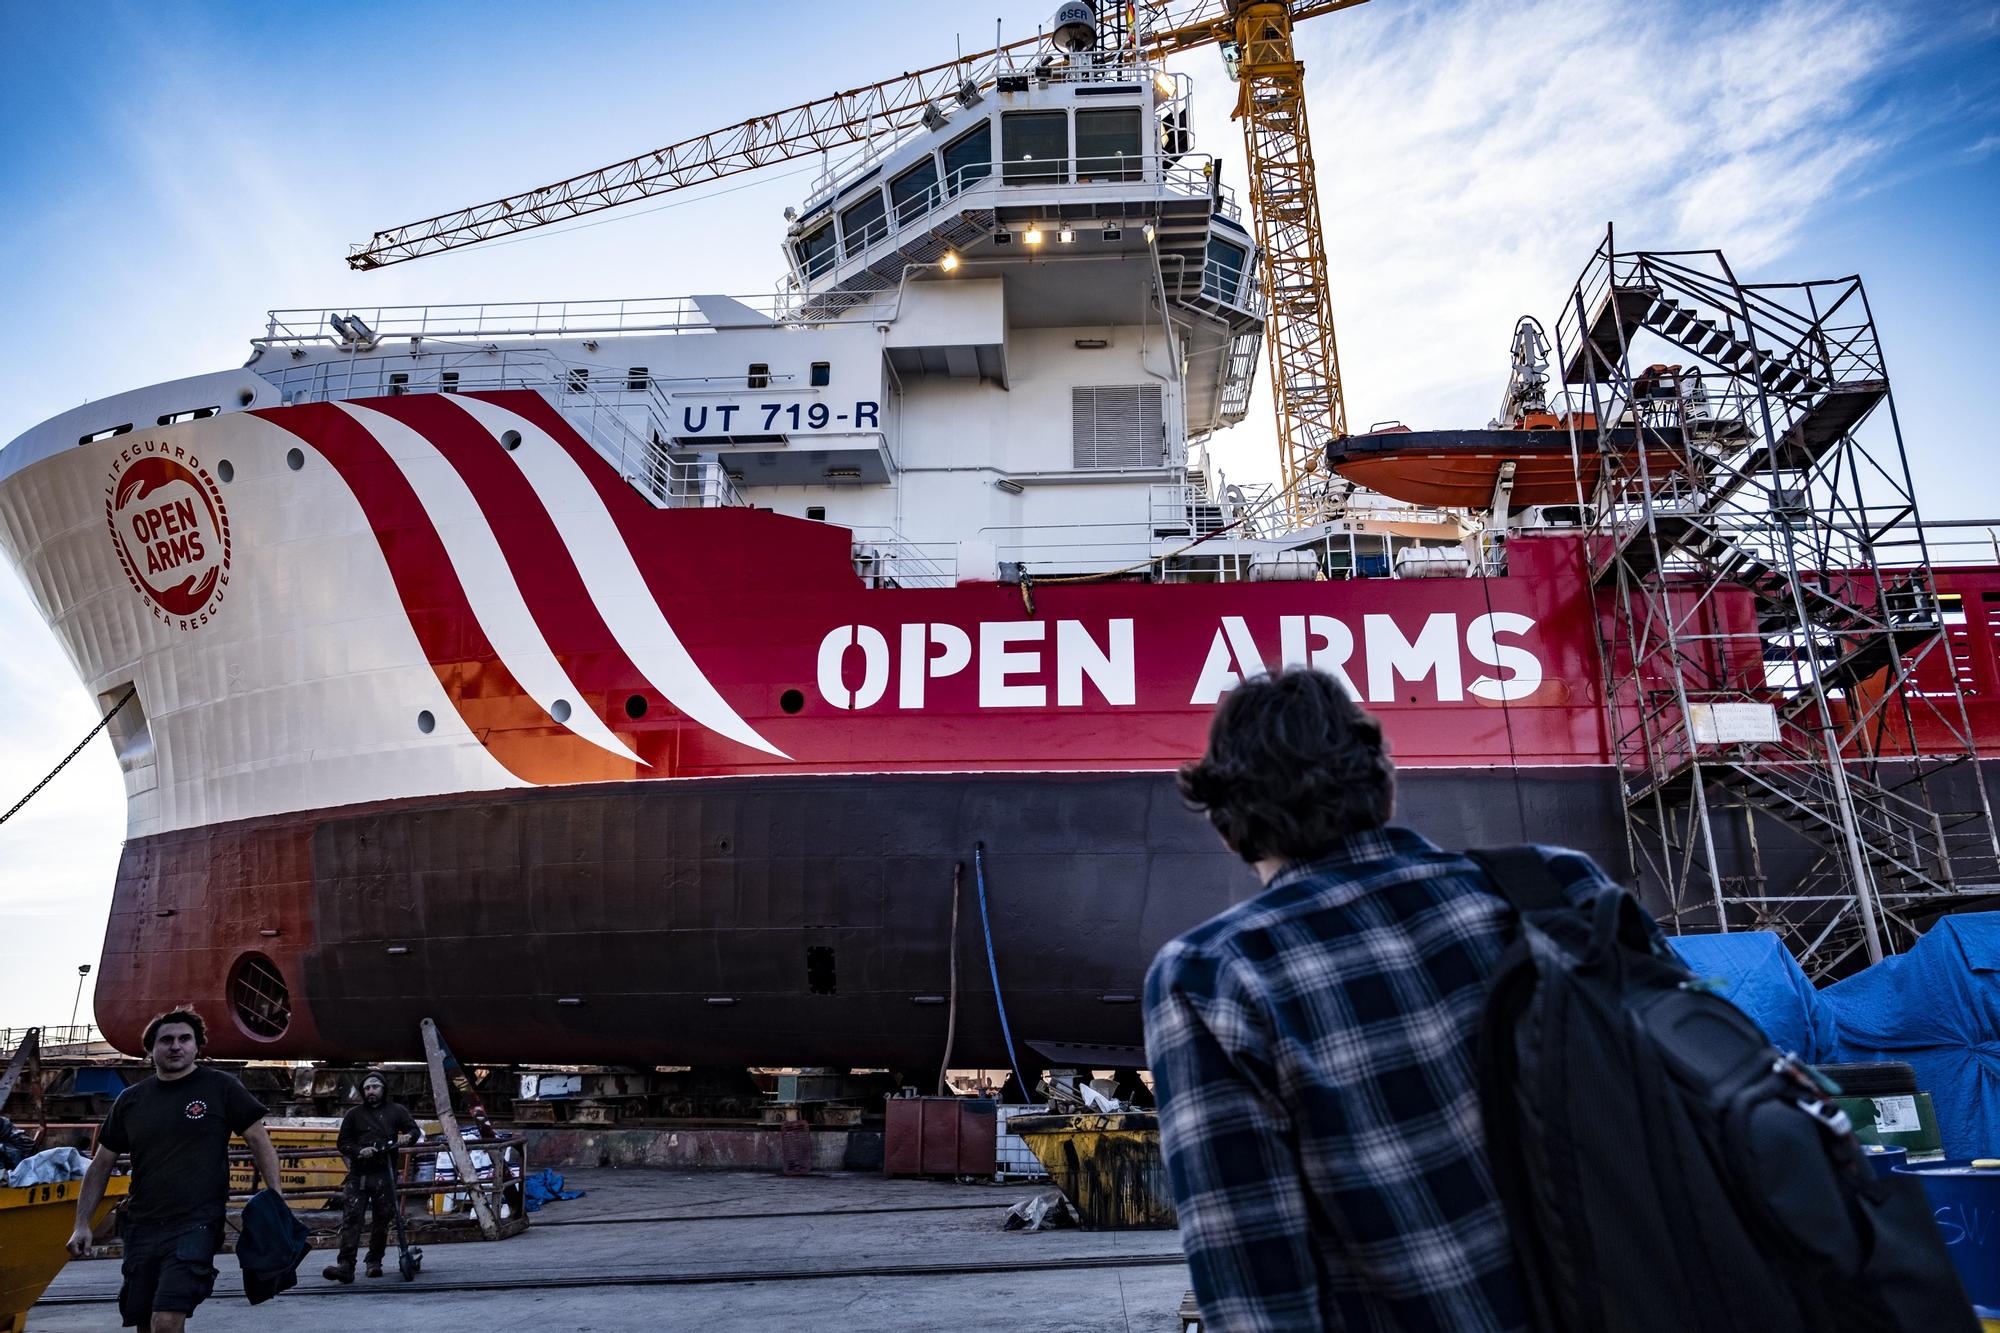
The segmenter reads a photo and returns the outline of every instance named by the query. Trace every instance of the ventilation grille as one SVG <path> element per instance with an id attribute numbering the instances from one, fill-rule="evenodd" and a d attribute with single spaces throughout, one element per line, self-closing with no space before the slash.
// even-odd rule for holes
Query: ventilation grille
<path id="1" fill-rule="evenodd" d="M 229 988 L 232 1007 L 239 1024 L 253 1036 L 266 1039 L 282 1036 L 289 1026 L 289 991 L 274 964 L 261 954 L 246 954 L 239 962 Z"/>
<path id="2" fill-rule="evenodd" d="M 1159 467 L 1163 448 L 1161 389 L 1156 385 L 1082 386 L 1073 388 L 1073 466 L 1077 469 L 1135 469 Z"/>

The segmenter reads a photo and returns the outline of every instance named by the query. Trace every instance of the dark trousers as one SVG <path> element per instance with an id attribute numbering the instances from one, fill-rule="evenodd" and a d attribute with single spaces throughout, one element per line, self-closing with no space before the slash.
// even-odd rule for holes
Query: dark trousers
<path id="1" fill-rule="evenodd" d="M 340 1235 L 339 1262 L 351 1265 L 355 1260 L 364 1214 L 372 1208 L 372 1223 L 367 1263 L 379 1264 L 385 1252 L 388 1228 L 395 1206 L 392 1178 L 387 1171 L 351 1171 L 344 1185 L 343 1200 L 343 1223 Z"/>

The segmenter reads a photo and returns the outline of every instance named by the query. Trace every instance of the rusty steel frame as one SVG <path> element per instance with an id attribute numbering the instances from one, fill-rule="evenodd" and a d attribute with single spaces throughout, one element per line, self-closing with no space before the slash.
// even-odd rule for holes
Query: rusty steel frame
<path id="1" fill-rule="evenodd" d="M 1743 284 L 1719 252 L 1618 252 L 1609 229 L 1556 321 L 1557 360 L 1599 426 L 1600 479 L 1595 493 L 1578 495 L 1588 514 L 1594 579 L 1610 599 L 1598 624 L 1609 737 L 1624 780 L 1628 841 L 1635 872 L 1663 893 L 1673 929 L 1773 928 L 1786 936 L 1810 974 L 1820 978 L 1860 951 L 1873 962 L 1916 935 L 1909 914 L 1949 909 L 1972 883 L 2000 878 L 2000 848 L 1935 583 L 1885 364 L 1860 278 L 1784 284 Z M 1693 706 L 1726 701 L 1771 706 L 1778 739 L 1745 743 L 1701 738 Z M 1819 855 L 1772 884 L 1754 819 L 1788 823 Z M 1718 816 L 1741 811 L 1752 873 L 1734 874 Z M 1656 336 L 1692 365 L 1638 369 L 1631 338 Z M 1732 623 L 1722 611 L 1725 588 L 1752 594 L 1755 624 Z M 1918 688 L 1917 667 L 1938 658 L 1948 689 Z M 1948 796 L 1942 774 L 1966 770 L 1973 795 Z M 1607 423 L 1633 426 L 1640 448 L 1619 447 Z M 1855 437 L 1873 418 L 1882 428 L 1872 446 Z M 1890 559 L 1892 548 L 1915 545 L 1915 559 Z M 1746 671 L 1746 647 L 1764 659 Z"/>

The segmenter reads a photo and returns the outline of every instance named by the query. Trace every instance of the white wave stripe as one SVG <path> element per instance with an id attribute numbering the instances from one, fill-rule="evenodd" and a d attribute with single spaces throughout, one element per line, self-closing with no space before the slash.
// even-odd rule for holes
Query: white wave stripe
<path id="1" fill-rule="evenodd" d="M 646 764 L 583 700 L 583 696 L 549 646 L 515 582 L 502 549 L 474 495 L 450 462 L 417 431 L 381 412 L 346 402 L 338 402 L 383 448 L 412 487 L 441 540 L 478 623 L 501 660 L 529 695 L 554 719 L 553 705 L 559 700 L 569 702 L 568 717 L 560 724 L 581 738 L 613 754 Z"/>
<path id="2" fill-rule="evenodd" d="M 770 743 L 736 713 L 693 660 L 661 610 L 593 483 L 567 451 L 538 426 L 511 411 L 471 397 L 454 396 L 453 401 L 473 416 L 496 440 L 495 458 L 510 458 L 522 471 L 541 498 L 612 635 L 636 667 L 672 706 L 716 734 L 785 760 L 791 757 Z M 498 438 L 509 429 L 520 433 L 521 446 L 503 455 L 497 447 Z"/>

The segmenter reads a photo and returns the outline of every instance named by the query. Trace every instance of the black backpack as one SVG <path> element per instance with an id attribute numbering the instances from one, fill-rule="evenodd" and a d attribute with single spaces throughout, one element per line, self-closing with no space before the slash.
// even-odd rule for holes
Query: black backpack
<path id="1" fill-rule="evenodd" d="M 1588 906 L 1575 906 L 1533 848 L 1468 851 L 1520 915 L 1520 933 L 1501 959 L 1488 992 L 1480 1043 L 1480 1083 L 1487 1149 L 1536 1324 L 1545 1333 L 1683 1333 L 1789 1333 L 1833 1329 L 1849 1333 L 1977 1333 L 1978 1324 L 1915 1178 L 1878 1179 L 1824 1082 L 1798 1061 L 1779 1052 L 1738 1008 L 1706 990 L 1677 960 L 1655 953 L 1644 912 L 1630 894 L 1609 885 Z"/>

